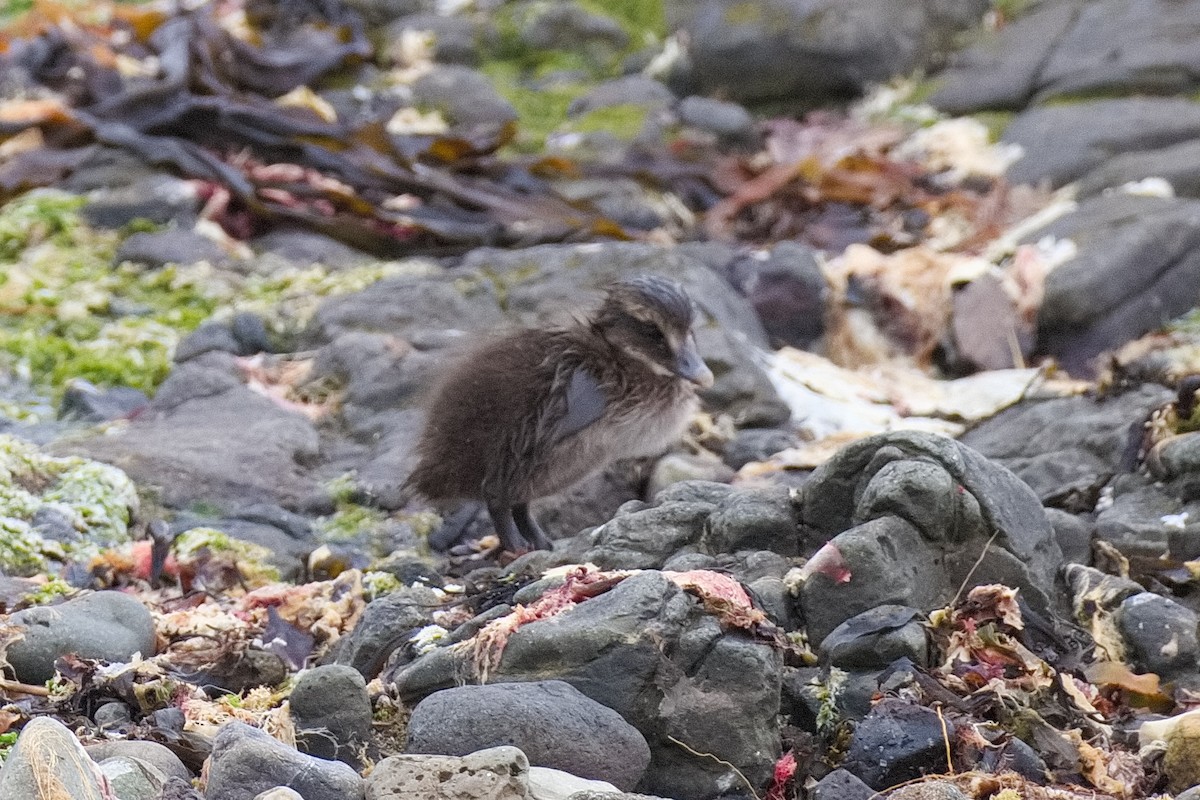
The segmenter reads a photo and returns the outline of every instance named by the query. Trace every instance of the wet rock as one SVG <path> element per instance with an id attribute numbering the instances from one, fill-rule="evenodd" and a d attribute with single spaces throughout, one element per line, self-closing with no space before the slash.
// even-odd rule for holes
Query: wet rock
<path id="1" fill-rule="evenodd" d="M 723 631 L 719 622 L 704 611 L 699 602 L 656 571 L 632 575 L 607 592 L 576 606 L 548 621 L 524 625 L 512 633 L 488 682 L 561 679 L 622 716 L 642 733 L 651 749 L 651 765 L 640 786 L 643 790 L 688 800 L 709 800 L 739 779 L 732 771 L 709 758 L 696 757 L 669 739 L 673 737 L 737 766 L 757 788 L 766 786 L 780 747 L 776 725 L 780 706 L 781 656 L 772 647 L 738 633 Z M 437 688 L 451 687 L 468 666 L 460 655 L 443 649 L 421 657 L 396 674 L 396 691 L 407 704 Z"/>
<path id="2" fill-rule="evenodd" d="M 642 106 L 648 109 L 666 109 L 675 102 L 675 95 L 662 82 L 640 75 L 630 75 L 604 82 L 580 97 L 573 100 L 568 108 L 568 115 L 573 116 L 580 116 L 602 108 L 630 105 Z"/>
<path id="3" fill-rule="evenodd" d="M 228 326 L 220 323 L 208 322 L 201 325 L 182 339 L 177 346 L 173 357 L 177 363 L 184 363 L 204 353 L 215 351 L 230 353 L 237 355 L 240 349 L 239 343 Z"/>
<path id="4" fill-rule="evenodd" d="M 975 427 L 961 438 L 962 442 L 1011 470 L 1035 491 L 1043 503 L 1075 512 L 1090 511 L 1094 508 L 1099 491 L 1116 473 L 1129 469 L 1128 456 L 1131 446 L 1136 448 L 1141 436 L 1141 424 L 1153 410 L 1171 397 L 1171 391 L 1156 385 L 1145 385 L 1128 392 L 1102 397 L 1077 396 L 1040 401 L 1025 401 L 1003 411 Z"/>
<path id="5" fill-rule="evenodd" d="M 1124 153 L 1152 150 L 1194 139 L 1200 134 L 1200 107 L 1185 98 L 1146 97 L 1103 100 L 1034 107 L 1018 115 L 1002 134 L 1002 141 L 1021 145 L 1024 155 L 1007 170 L 1007 179 L 1017 183 L 1038 183 L 1045 180 L 1055 187 L 1077 180 L 1109 160 Z"/>
<path id="6" fill-rule="evenodd" d="M 96 178 L 104 180 L 103 184 L 90 194 L 82 210 L 83 217 L 92 225 L 103 228 L 118 229 L 136 220 L 145 220 L 159 224 L 175 223 L 179 228 L 186 229 L 191 227 L 198 215 L 201 205 L 196 186 L 190 182 L 173 176 L 158 174 L 145 175 L 129 182 L 95 173 Z"/>
<path id="7" fill-rule="evenodd" d="M 259 793 L 278 786 L 291 786 L 307 800 L 362 800 L 364 796 L 362 779 L 347 765 L 302 754 L 276 740 L 266 733 L 236 720 L 223 725 L 214 740 L 207 789 L 207 797 L 222 800 L 251 800 Z"/>
<path id="8" fill-rule="evenodd" d="M 955 32 L 976 22 L 988 8 L 984 2 L 945 3 L 911 0 L 899 4 L 870 0 L 848 2 L 788 3 L 764 7 L 730 0 L 701 4 L 679 0 L 668 0 L 665 5 L 669 28 L 688 35 L 691 81 L 706 94 L 720 94 L 741 102 L 802 98 L 811 103 L 858 93 L 867 83 L 877 82 L 931 63 L 935 54 L 948 46 Z"/>
<path id="9" fill-rule="evenodd" d="M 63 797 L 72 800 L 108 800 L 109 794 L 101 788 L 103 778 L 98 767 L 87 755 L 80 743 L 66 726 L 51 717 L 36 717 L 22 728 L 15 745 L 0 768 L 0 798 L 40 798 Z"/>
<path id="10" fill-rule="evenodd" d="M 155 630 L 151 614 L 135 597 L 116 591 L 101 591 L 79 597 L 55 606 L 37 606 L 19 611 L 9 616 L 9 622 L 25 626 L 24 638 L 7 647 L 6 657 L 18 680 L 40 685 L 54 676 L 54 660 L 72 652 L 84 658 L 100 659 L 112 662 L 128 662 L 136 652 L 148 658 L 155 653 Z"/>
<path id="11" fill-rule="evenodd" d="M 243 651 L 231 651 L 223 654 L 216 661 L 206 661 L 198 666 L 196 673 L 191 676 L 193 681 L 238 695 L 258 686 L 276 687 L 283 683 L 288 676 L 288 666 L 280 656 L 273 652 L 252 647 Z"/>
<path id="12" fill-rule="evenodd" d="M 1155 559 L 1170 549 L 1173 535 L 1180 533 L 1177 526 L 1169 521 L 1172 517 L 1193 520 L 1193 524 L 1184 528 L 1182 533 L 1194 535 L 1200 530 L 1195 524 L 1200 521 L 1200 504 L 1193 503 L 1185 505 L 1174 495 L 1138 476 L 1124 475 L 1113 481 L 1113 502 L 1096 516 L 1096 538 L 1113 545 L 1125 554 Z"/>
<path id="13" fill-rule="evenodd" d="M 146 395 L 139 390 L 127 387 L 114 387 L 107 389 L 101 389 L 85 379 L 76 378 L 67 383 L 59 409 L 59 418 L 89 422 L 101 422 L 127 418 L 147 407 L 150 401 Z"/>
<path id="14" fill-rule="evenodd" d="M 1045 282 L 1043 303 L 1039 311 L 1037 352 L 1055 356 L 1071 373 L 1086 376 L 1095 374 L 1095 357 L 1159 327 L 1192 307 L 1189 291 L 1200 279 L 1200 201 L 1146 197 L 1119 194 L 1088 199 L 1075 211 L 1031 235 L 1034 239 L 1046 236 L 1071 239 L 1079 249 L 1075 257 L 1051 271 Z"/>
<path id="15" fill-rule="evenodd" d="M 1119 607 L 1117 623 L 1127 646 L 1127 652 L 1138 671 L 1153 672 L 1168 680 L 1184 675 L 1196 673 L 1200 644 L 1197 640 L 1198 617 L 1195 612 L 1166 597 L 1148 592 L 1143 592 L 1125 599 Z"/>
<path id="16" fill-rule="evenodd" d="M 360 761 L 359 755 L 367 743 L 371 732 L 372 708 L 363 676 L 353 668 L 335 664 L 316 667 L 301 674 L 289 697 L 290 712 L 297 731 L 297 748 L 302 752 L 325 759 L 335 759 L 357 767 Z"/>
<path id="17" fill-rule="evenodd" d="M 832 666 L 844 669 L 883 669 L 899 658 L 906 658 L 918 665 L 928 664 L 929 648 L 926 632 L 917 609 L 894 605 L 884 605 L 859 614 L 845 621 L 831 632 L 820 644 L 819 651 L 822 659 Z"/>
<path id="18" fill-rule="evenodd" d="M 430 622 L 431 610 L 437 607 L 438 600 L 434 592 L 424 587 L 410 587 L 378 598 L 367 605 L 354 629 L 340 641 L 335 658 L 336 663 L 354 668 L 368 681 L 379 674 L 393 650 L 404 645 L 415 632 Z"/>
<path id="19" fill-rule="evenodd" d="M 470 68 L 459 65 L 441 65 L 421 76 L 413 85 L 414 98 L 417 103 L 440 111 L 452 124 L 467 125 L 489 124 L 499 125 L 516 120 L 518 115 L 512 105 L 500 95 L 485 76 Z"/>
<path id="20" fill-rule="evenodd" d="M 505 746 L 487 749 L 461 757 L 430 755 L 392 755 L 377 764 L 366 781 L 366 800 L 401 800 L 412 797 L 436 797 L 456 800 L 528 800 L 530 762 L 518 748 Z"/>
<path id="21" fill-rule="evenodd" d="M 134 262 L 155 269 L 171 264 L 191 264 L 204 261 L 214 264 L 220 264 L 228 261 L 226 254 L 213 240 L 192 231 L 177 229 L 169 229 L 163 231 L 134 233 L 122 242 L 114 258 L 115 263 Z"/>
<path id="22" fill-rule="evenodd" d="M 735 141 L 749 141 L 754 131 L 754 119 L 746 108 L 738 104 L 706 97 L 692 95 L 681 100 L 676 108 L 676 113 L 682 123 L 711 133 L 724 139 Z"/>
<path id="23" fill-rule="evenodd" d="M 867 800 L 877 793 L 859 778 L 845 769 L 840 768 L 831 772 L 816 783 L 812 788 L 810 794 L 811 800 Z"/>
<path id="24" fill-rule="evenodd" d="M 1079 196 L 1086 197 L 1101 193 L 1106 189 L 1150 178 L 1161 178 L 1169 184 L 1176 196 L 1193 198 L 1200 197 L 1200 171 L 1196 165 L 1200 155 L 1200 142 L 1186 141 L 1179 144 L 1149 150 L 1124 153 L 1101 164 L 1087 173 L 1079 182 Z"/>
<path id="25" fill-rule="evenodd" d="M 732 552 L 745 549 L 762 549 L 789 556 L 799 555 L 799 519 L 788 490 L 782 486 L 769 489 L 740 491 L 729 495 L 721 501 L 707 520 L 700 542 L 701 549 L 712 554 Z"/>
<path id="26" fill-rule="evenodd" d="M 151 764 L 132 757 L 120 756 L 107 759 L 99 764 L 100 771 L 107 777 L 115 796 L 121 800 L 158 800 L 168 777 Z"/>
<path id="27" fill-rule="evenodd" d="M 836 549 L 850 578 L 845 582 L 836 574 L 816 572 L 804 584 L 800 599 L 811 639 L 819 640 L 853 615 L 884 604 L 906 605 L 928 612 L 950 601 L 970 574 L 969 586 L 996 582 L 1020 588 L 1024 600 L 1042 613 L 1052 606 L 1046 587 L 1052 586 L 1062 554 L 1036 495 L 1012 473 L 958 442 L 931 434 L 899 432 L 873 436 L 845 448 L 813 474 L 799 492 L 802 533 L 812 546 L 826 539 Z"/>
<path id="28" fill-rule="evenodd" d="M 177 755 L 165 746 L 156 742 L 136 740 L 112 740 L 86 746 L 86 750 L 90 758 L 98 763 L 113 758 L 135 759 L 153 766 L 166 777 L 177 777 L 184 780 L 190 780 L 192 775 Z"/>
<path id="29" fill-rule="evenodd" d="M 909 704 L 901 700 L 885 699 L 877 704 L 855 728 L 843 767 L 876 790 L 882 790 L 921 776 L 928 771 L 942 772 L 945 768 L 945 735 L 953 738 L 955 726 L 946 720 L 946 731 L 936 712 L 928 708 Z"/>
<path id="30" fill-rule="evenodd" d="M 650 761 L 650 751 L 643 736 L 617 713 L 586 696 L 567 683 L 558 680 L 459 687 L 432 694 L 416 706 L 408 723 L 408 752 L 462 756 L 478 750 L 505 745 L 515 746 L 525 753 L 531 764 L 562 770 L 580 777 L 607 781 L 626 790 L 637 785 Z"/>
<path id="31" fill-rule="evenodd" d="M 1064 563 L 1089 563 L 1091 556 L 1091 541 L 1096 529 L 1093 522 L 1081 515 L 1072 514 L 1053 508 L 1046 508 L 1046 515 L 1054 530 L 1055 536 L 1063 553 Z"/>
<path id="32" fill-rule="evenodd" d="M 775 343 L 807 348 L 814 344 L 824 333 L 824 306 L 830 289 L 817 260 L 817 251 L 802 244 L 784 241 L 778 244 L 768 253 L 740 259 L 731 268 L 731 280 L 752 304 L 767 333 Z"/>
<path id="33" fill-rule="evenodd" d="M 165 506 L 185 509 L 198 501 L 229 509 L 254 503 L 268 503 L 296 509 L 326 494 L 301 465 L 316 460 L 319 439 L 312 422 L 246 387 L 226 354 L 210 353 L 176 368 L 160 388 L 149 409 L 119 431 L 62 444 L 62 448 L 117 465 L 139 483 L 160 486 Z"/>

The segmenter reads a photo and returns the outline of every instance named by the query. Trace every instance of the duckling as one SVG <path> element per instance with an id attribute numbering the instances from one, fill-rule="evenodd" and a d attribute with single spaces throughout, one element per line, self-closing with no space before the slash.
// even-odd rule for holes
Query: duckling
<path id="1" fill-rule="evenodd" d="M 493 338 L 472 350 L 446 374 L 432 394 L 425 425 L 417 446 L 418 463 L 407 482 L 429 500 L 476 500 L 485 503 L 502 546 L 511 552 L 551 548 L 550 541 L 530 513 L 529 502 L 563 491 L 617 459 L 657 454 L 678 440 L 698 404 L 695 388 L 712 386 L 713 375 L 699 355 L 692 329 L 694 312 L 690 298 L 678 283 L 658 276 L 642 276 L 614 284 L 596 312 L 565 326 L 528 329 Z"/>

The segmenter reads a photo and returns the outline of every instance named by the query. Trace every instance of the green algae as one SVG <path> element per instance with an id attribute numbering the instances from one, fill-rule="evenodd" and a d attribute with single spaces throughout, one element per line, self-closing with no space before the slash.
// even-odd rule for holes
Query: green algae
<path id="1" fill-rule="evenodd" d="M 47 455 L 31 444 L 7 435 L 0 435 L 0 569 L 11 574 L 30 575 L 45 570 L 50 561 L 85 560 L 103 549 L 131 542 L 130 521 L 140 504 L 133 482 L 118 468 L 79 457 L 58 457 Z M 79 537 L 68 541 L 46 540 L 32 527 L 33 518 L 44 509 L 53 509 L 68 521 Z"/>
<path id="2" fill-rule="evenodd" d="M 649 110 L 643 105 L 629 103 L 599 108 L 570 121 L 565 127 L 571 132 L 588 133 L 606 131 L 626 141 L 634 139 L 643 129 Z"/>
<path id="3" fill-rule="evenodd" d="M 362 584 L 364 597 L 368 602 L 390 594 L 404 588 L 404 586 L 396 576 L 388 572 L 367 570 L 362 575 Z"/>
<path id="4" fill-rule="evenodd" d="M 266 547 L 232 537 L 214 528 L 198 527 L 181 533 L 172 543 L 172 550 L 179 561 L 186 563 L 201 557 L 206 551 L 211 554 L 226 556 L 235 562 L 241 577 L 248 586 L 261 585 L 281 580 L 279 570 L 269 562 L 272 552 Z"/>

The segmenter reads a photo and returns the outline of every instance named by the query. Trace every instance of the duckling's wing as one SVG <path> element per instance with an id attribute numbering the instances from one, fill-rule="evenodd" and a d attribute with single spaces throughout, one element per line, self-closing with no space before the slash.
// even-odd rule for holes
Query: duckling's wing
<path id="1" fill-rule="evenodd" d="M 582 367 L 577 367 L 572 373 L 566 388 L 565 397 L 565 412 L 561 418 L 554 423 L 549 439 L 556 444 L 580 431 L 598 420 L 602 415 L 607 402 L 607 398 L 597 379 Z"/>

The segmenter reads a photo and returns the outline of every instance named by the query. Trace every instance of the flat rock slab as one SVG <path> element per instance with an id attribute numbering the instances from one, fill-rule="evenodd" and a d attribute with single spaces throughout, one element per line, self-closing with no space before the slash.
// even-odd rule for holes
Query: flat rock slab
<path id="1" fill-rule="evenodd" d="M 524 753 L 514 747 L 505 746 L 486 749 L 461 757 L 433 755 L 402 755 L 390 756 L 377 764 L 365 784 L 365 800 L 426 800 L 433 797 L 442 800 L 528 800 L 530 765 Z"/>

